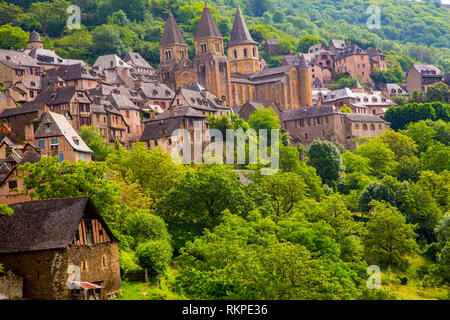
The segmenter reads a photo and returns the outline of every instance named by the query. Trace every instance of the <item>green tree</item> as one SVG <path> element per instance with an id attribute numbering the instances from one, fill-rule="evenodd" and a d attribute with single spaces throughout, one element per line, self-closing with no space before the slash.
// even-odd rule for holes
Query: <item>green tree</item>
<path id="1" fill-rule="evenodd" d="M 175 182 L 173 187 L 158 203 L 156 207 L 156 214 L 160 216 L 167 222 L 169 230 L 174 240 L 174 246 L 176 250 L 184 245 L 186 241 L 190 240 L 202 234 L 205 228 L 212 228 L 219 224 L 222 212 L 227 209 L 236 214 L 245 214 L 250 210 L 252 205 L 247 198 L 242 184 L 238 178 L 238 174 L 225 166 L 217 165 L 211 166 L 203 166 L 196 171 L 187 173 L 181 180 Z"/>
<path id="2" fill-rule="evenodd" d="M 442 82 L 437 82 L 427 87 L 427 91 L 425 95 L 426 101 L 429 102 L 438 102 L 449 103 L 450 101 L 450 90 L 448 89 L 448 85 Z"/>
<path id="3" fill-rule="evenodd" d="M 418 152 L 417 146 L 413 139 L 404 134 L 398 133 L 392 130 L 388 130 L 379 137 L 382 142 L 387 145 L 392 152 L 394 152 L 396 160 L 406 156 L 411 157 L 417 154 Z"/>
<path id="4" fill-rule="evenodd" d="M 418 247 L 415 241 L 416 236 L 413 225 L 406 224 L 405 217 L 394 207 L 384 203 L 376 202 L 372 204 L 373 208 L 370 213 L 369 220 L 366 225 L 367 233 L 364 238 L 368 257 L 371 262 L 383 266 L 401 266 L 407 263 L 405 256 L 413 254 L 417 251 Z"/>
<path id="5" fill-rule="evenodd" d="M 307 35 L 300 39 L 297 50 L 301 53 L 308 53 L 310 47 L 312 46 L 320 43 L 320 39 L 319 38 L 312 35 Z"/>
<path id="6" fill-rule="evenodd" d="M 380 201 L 384 201 L 394 206 L 396 205 L 396 196 L 394 191 L 388 185 L 375 181 L 373 181 L 367 185 L 362 192 L 359 197 L 358 202 L 359 207 L 362 212 L 365 213 L 369 212 L 371 208 L 371 204 L 373 200 Z"/>
<path id="7" fill-rule="evenodd" d="M 21 7 L 14 4 L 3 1 L 1 1 L 0 4 L 0 25 L 12 24 L 17 25 L 20 20 L 21 20 L 21 16 L 23 15 L 23 11 Z"/>
<path id="8" fill-rule="evenodd" d="M 425 170 L 432 170 L 439 173 L 445 170 L 450 171 L 450 146 L 446 146 L 439 142 L 434 142 L 427 150 L 422 156 L 423 165 Z"/>
<path id="9" fill-rule="evenodd" d="M 95 125 L 89 126 L 91 127 L 86 126 L 82 126 L 79 131 L 80 136 L 94 153 L 92 157 L 94 161 L 105 161 L 108 156 L 114 149 L 108 144 L 99 130 Z"/>
<path id="10" fill-rule="evenodd" d="M 403 95 L 395 95 L 391 97 L 391 100 L 397 105 L 402 105 L 406 104 L 407 100 L 407 97 Z"/>
<path id="11" fill-rule="evenodd" d="M 62 31 L 64 23 L 66 22 L 67 16 L 66 9 L 70 6 L 70 2 L 65 0 L 54 0 L 51 2 L 35 2 L 30 5 L 29 11 L 32 16 L 40 23 L 44 36 L 47 36 L 50 31 L 52 35 L 59 35 L 57 30 Z"/>
<path id="12" fill-rule="evenodd" d="M 151 276 L 157 279 L 160 277 L 165 275 L 170 262 L 172 257 L 172 249 L 170 245 L 167 241 L 159 240 L 151 240 L 143 243 L 138 246 L 136 250 L 136 255 L 139 261 L 139 264 L 144 268 L 146 268 Z"/>
<path id="13" fill-rule="evenodd" d="M 368 143 L 360 146 L 355 150 L 355 153 L 369 159 L 369 164 L 375 175 L 382 176 L 389 173 L 395 166 L 395 153 L 384 143 L 378 140 L 374 139 Z"/>
<path id="14" fill-rule="evenodd" d="M 260 130 L 267 130 L 267 137 L 268 145 L 271 146 L 271 130 L 280 130 L 281 128 L 280 120 L 275 112 L 272 108 L 267 108 L 260 106 L 250 117 L 248 121 L 248 125 L 253 129 L 255 129 L 258 135 Z"/>
<path id="15" fill-rule="evenodd" d="M 344 167 L 342 161 L 342 157 L 340 152 L 338 148 L 332 143 L 328 141 L 315 140 L 311 144 L 309 148 L 307 153 L 308 157 L 307 163 L 316 169 L 319 176 L 322 178 L 323 182 L 332 185 L 338 181 L 341 177 Z"/>
<path id="16" fill-rule="evenodd" d="M 339 110 L 340 112 L 345 113 L 351 113 L 353 112 L 351 108 L 344 104 L 344 106 L 340 109 Z"/>
<path id="17" fill-rule="evenodd" d="M 184 167 L 173 162 L 169 153 L 161 149 L 154 149 L 150 150 L 146 148 L 145 144 L 141 143 L 136 143 L 128 150 L 120 146 L 114 152 L 110 153 L 107 159 L 108 167 L 117 172 L 126 182 L 136 182 L 145 190 L 150 193 L 152 199 L 158 200 L 164 196 L 173 186 L 175 181 L 182 178 L 185 172 Z"/>
<path id="18" fill-rule="evenodd" d="M 21 49 L 25 48 L 29 38 L 29 34 L 21 29 L 20 27 L 14 27 L 10 24 L 0 26 L 0 48 L 5 49 L 9 49 L 13 48 L 17 49 Z"/>
<path id="19" fill-rule="evenodd" d="M 100 55 L 115 54 L 120 56 L 124 56 L 127 50 L 125 44 L 122 40 L 120 36 L 120 32 L 115 28 L 111 25 L 102 25 L 97 27 L 92 31 L 93 39 L 93 53 L 98 56 Z"/>

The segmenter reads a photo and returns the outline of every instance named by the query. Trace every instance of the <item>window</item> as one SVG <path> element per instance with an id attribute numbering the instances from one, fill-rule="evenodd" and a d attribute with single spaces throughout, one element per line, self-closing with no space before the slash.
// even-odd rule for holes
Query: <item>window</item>
<path id="1" fill-rule="evenodd" d="M 247 50 L 245 47 L 243 53 L 244 51 L 244 57 L 247 57 L 248 55 Z"/>
<path id="2" fill-rule="evenodd" d="M 58 159 L 59 157 L 59 159 L 60 164 L 63 160 L 63 154 L 59 154 Z"/>
<path id="3" fill-rule="evenodd" d="M 373 132 L 375 129 L 375 125 L 373 124 L 371 124 L 370 128 Z"/>
<path id="4" fill-rule="evenodd" d="M 58 140 L 56 139 L 52 139 L 52 144 L 50 145 L 55 146 L 59 145 L 58 144 Z"/>
<path id="5" fill-rule="evenodd" d="M 305 134 L 305 138 L 307 141 L 308 137 L 308 134 L 306 132 Z"/>
<path id="6" fill-rule="evenodd" d="M 310 119 L 306 119 L 305 122 L 305 126 L 308 127 L 310 126 Z"/>
<path id="7" fill-rule="evenodd" d="M 323 120 L 324 124 L 328 124 L 328 117 L 324 117 Z"/>
<path id="8" fill-rule="evenodd" d="M 253 57 L 256 57 L 256 49 L 254 46 L 253 51 Z"/>
<path id="9" fill-rule="evenodd" d="M 363 130 L 366 131 L 368 130 L 368 128 L 367 124 L 363 124 Z"/>
<path id="10" fill-rule="evenodd" d="M 92 225 L 92 221 L 85 221 L 85 222 L 86 237 L 87 245 L 92 245 L 94 244 L 93 231 Z"/>
<path id="11" fill-rule="evenodd" d="M 105 267 L 106 267 L 106 257 L 104 256 L 102 256 L 102 266 Z"/>
<path id="12" fill-rule="evenodd" d="M 234 57 L 237 58 L 237 50 L 234 50 Z"/>
<path id="13" fill-rule="evenodd" d="M 45 146 L 45 142 L 43 141 L 39 141 L 39 148 L 44 148 Z"/>
<path id="14" fill-rule="evenodd" d="M 13 180 L 8 182 L 9 188 L 11 190 L 12 190 L 18 187 L 18 184 L 16 180 Z"/>
<path id="15" fill-rule="evenodd" d="M 88 161 L 87 154 L 84 154 L 84 158 L 86 162 Z"/>

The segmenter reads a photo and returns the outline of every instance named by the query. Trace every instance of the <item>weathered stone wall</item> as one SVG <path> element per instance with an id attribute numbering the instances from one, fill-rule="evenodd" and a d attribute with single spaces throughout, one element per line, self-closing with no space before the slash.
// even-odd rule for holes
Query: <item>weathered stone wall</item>
<path id="1" fill-rule="evenodd" d="M 23 295 L 23 279 L 20 277 L 15 275 L 11 272 L 2 272 L 4 273 L 0 273 L 0 294 L 4 295 L 10 299 L 22 299 Z"/>
<path id="2" fill-rule="evenodd" d="M 0 261 L 4 266 L 6 270 L 11 271 L 15 274 L 23 278 L 23 296 L 25 299 L 38 300 L 57 300 L 67 298 L 67 251 L 63 249 L 51 250 L 12 254 L 0 255 Z"/>
<path id="3" fill-rule="evenodd" d="M 120 290 L 121 286 L 120 271 L 118 248 L 117 243 L 110 243 L 108 244 L 102 244 L 91 246 L 70 247 L 67 249 L 68 255 L 68 261 L 69 265 L 74 265 L 80 268 L 81 282 L 95 282 L 104 281 L 101 285 L 105 288 L 102 290 L 104 296 L 110 293 Z"/>

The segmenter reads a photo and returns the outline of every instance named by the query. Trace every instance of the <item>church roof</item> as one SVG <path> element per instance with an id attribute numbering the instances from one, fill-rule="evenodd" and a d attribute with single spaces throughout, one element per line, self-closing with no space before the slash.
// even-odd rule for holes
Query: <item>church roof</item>
<path id="1" fill-rule="evenodd" d="M 248 44 L 257 44 L 252 38 L 246 24 L 243 16 L 239 7 L 238 7 L 236 11 L 234 22 L 231 35 L 231 40 L 229 44 L 229 47 L 237 45 Z"/>
<path id="2" fill-rule="evenodd" d="M 196 32 L 195 39 L 203 38 L 206 37 L 210 37 L 223 38 L 223 37 L 213 18 L 209 9 L 206 5 L 205 7 Z"/>
<path id="3" fill-rule="evenodd" d="M 187 45 L 187 44 L 174 18 L 171 12 L 170 11 L 164 30 L 162 37 L 161 36 L 160 46 L 167 46 L 175 44 Z"/>

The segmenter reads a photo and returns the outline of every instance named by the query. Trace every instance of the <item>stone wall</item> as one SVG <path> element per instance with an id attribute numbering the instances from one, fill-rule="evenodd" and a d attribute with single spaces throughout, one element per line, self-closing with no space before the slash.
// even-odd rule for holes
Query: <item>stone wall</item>
<path id="1" fill-rule="evenodd" d="M 117 243 L 110 243 L 91 246 L 70 247 L 67 249 L 68 255 L 68 264 L 77 266 L 80 268 L 81 282 L 98 282 L 102 281 L 101 285 L 105 288 L 102 291 L 104 299 L 107 294 L 120 290 L 121 286 L 120 271 L 118 248 Z"/>
<path id="2" fill-rule="evenodd" d="M 57 250 L 49 250 L 14 254 L 0 255 L 0 261 L 4 266 L 6 270 L 11 271 L 15 274 L 23 278 L 23 296 L 25 299 L 38 300 L 54 300 L 65 299 L 67 296 L 67 252 L 63 249 Z"/>
<path id="3" fill-rule="evenodd" d="M 10 299 L 22 299 L 23 297 L 23 279 L 20 277 L 15 275 L 11 272 L 2 272 L 4 273 L 0 273 L 0 294 L 4 295 Z"/>

